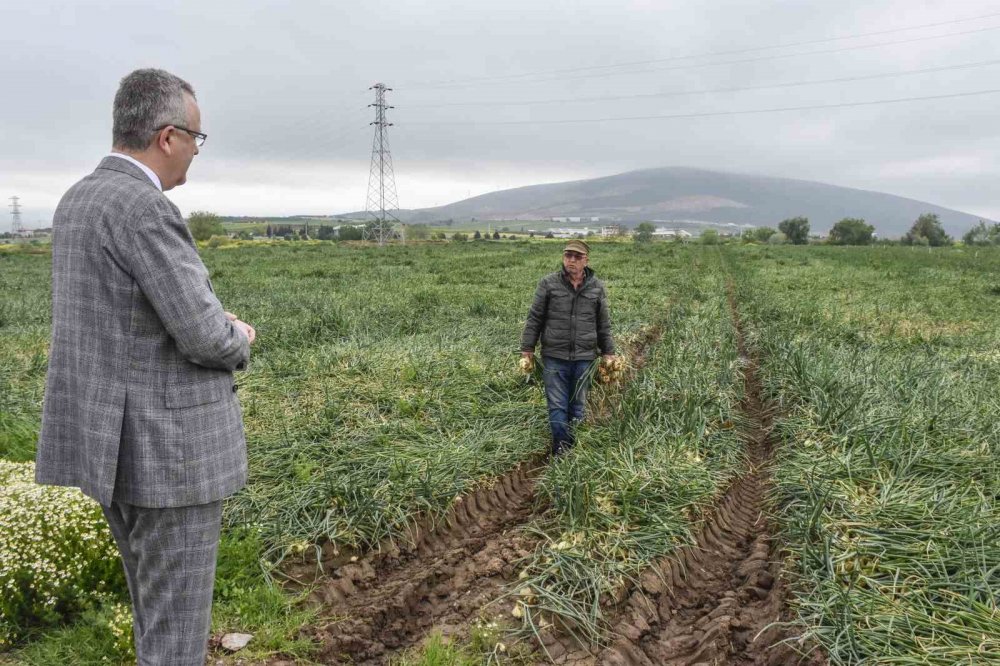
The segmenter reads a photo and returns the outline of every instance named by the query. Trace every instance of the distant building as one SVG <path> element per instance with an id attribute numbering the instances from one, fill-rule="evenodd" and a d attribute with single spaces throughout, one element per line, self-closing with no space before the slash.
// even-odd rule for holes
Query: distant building
<path id="1" fill-rule="evenodd" d="M 601 228 L 600 236 L 604 237 L 611 237 L 618 236 L 623 234 L 623 227 L 619 224 L 615 224 L 611 225 L 605 226 Z"/>
<path id="2" fill-rule="evenodd" d="M 550 231 L 555 238 L 583 238 L 594 232 L 588 227 L 583 227 L 581 228 L 553 228 Z"/>
<path id="3" fill-rule="evenodd" d="M 684 239 L 692 237 L 692 234 L 685 230 L 679 229 L 658 227 L 653 231 L 652 236 L 659 239 L 667 239 L 680 238 Z"/>

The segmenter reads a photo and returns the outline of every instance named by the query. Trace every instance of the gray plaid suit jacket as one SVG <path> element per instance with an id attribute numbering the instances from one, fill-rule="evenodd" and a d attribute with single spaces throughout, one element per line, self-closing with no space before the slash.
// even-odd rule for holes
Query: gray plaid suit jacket
<path id="1" fill-rule="evenodd" d="M 222 499 L 245 485 L 247 474 L 246 448 L 233 371 L 244 368 L 249 358 L 249 341 L 226 318 L 180 212 L 135 165 L 115 157 L 106 157 L 93 173 L 74 185 L 63 197 L 53 219 L 52 270 L 52 337 L 36 466 L 38 483 L 74 486 L 107 507 L 112 501 L 157 508 L 202 504 Z"/>

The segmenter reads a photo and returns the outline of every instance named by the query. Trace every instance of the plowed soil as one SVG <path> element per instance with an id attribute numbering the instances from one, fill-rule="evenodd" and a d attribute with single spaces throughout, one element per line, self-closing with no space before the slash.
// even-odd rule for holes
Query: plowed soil
<path id="1" fill-rule="evenodd" d="M 823 654 L 798 640 L 799 629 L 791 622 L 786 605 L 787 591 L 768 515 L 767 496 L 771 481 L 769 466 L 772 457 L 771 414 L 762 403 L 755 364 L 747 358 L 741 333 L 738 340 L 746 365 L 746 396 L 742 409 L 750 425 L 747 437 L 749 469 L 734 481 L 704 521 L 694 543 L 650 567 L 611 610 L 614 639 L 601 650 L 575 645 L 568 637 L 550 633 L 543 636 L 544 650 L 538 652 L 538 663 L 664 666 L 752 665 L 757 666 L 819 666 L 828 663 Z M 531 554 L 537 541 L 522 529 L 537 511 L 533 487 L 545 464 L 541 461 L 523 466 L 458 502 L 440 524 L 417 532 L 410 547 L 370 555 L 331 569 L 312 595 L 322 609 L 323 620 L 305 630 L 321 647 L 317 658 L 324 663 L 385 664 L 425 638 L 433 626 L 446 635 L 466 635 L 470 624 L 489 604 L 502 597 L 516 577 L 519 561 Z M 641 360 L 646 347 L 660 337 L 658 330 L 638 343 Z"/>
<path id="2" fill-rule="evenodd" d="M 629 596 L 626 610 L 615 628 L 618 639 L 598 656 L 597 664 L 685 666 L 723 664 L 747 666 L 825 664 L 823 656 L 799 644 L 795 625 L 777 623 L 787 620 L 786 587 L 781 575 L 780 559 L 770 535 L 772 530 L 766 515 L 766 493 L 770 478 L 766 466 L 770 454 L 768 417 L 752 394 L 748 401 L 750 418 L 759 419 L 750 443 L 751 471 L 735 480 L 693 544 L 643 574 L 640 587 Z"/>
<path id="3" fill-rule="evenodd" d="M 327 569 L 330 576 L 321 581 L 313 596 L 326 619 L 305 631 L 322 647 L 317 658 L 324 663 L 383 664 L 423 639 L 434 628 L 446 636 L 467 636 L 470 622 L 485 613 L 488 606 L 502 597 L 517 575 L 517 563 L 531 554 L 538 540 L 521 529 L 538 511 L 534 495 L 535 481 L 543 471 L 544 461 L 524 465 L 496 481 L 493 486 L 476 491 L 455 505 L 444 521 L 415 536 L 413 546 L 400 550 L 392 546 L 385 552 Z M 651 327 L 644 330 L 628 348 L 633 362 L 622 382 L 628 382 L 645 363 L 647 348 L 661 337 L 660 327 Z M 500 613 L 511 610 L 509 602 L 494 609 Z M 610 408 L 612 403 L 608 401 L 601 407 Z"/>
<path id="4" fill-rule="evenodd" d="M 308 630 L 322 647 L 318 657 L 323 663 L 385 664 L 393 656 L 420 641 L 433 625 L 443 629 L 467 625 L 483 606 L 500 596 L 506 583 L 516 577 L 515 563 L 533 550 L 534 540 L 517 528 L 526 523 L 534 512 L 534 484 L 540 470 L 537 464 L 523 466 L 498 480 L 494 485 L 468 495 L 452 509 L 442 523 L 415 540 L 416 545 L 404 551 L 358 561 L 339 568 L 333 578 L 326 579 L 315 592 L 326 620 Z"/>
<path id="5" fill-rule="evenodd" d="M 750 426 L 746 434 L 749 469 L 732 483 L 704 523 L 694 543 L 647 569 L 613 615 L 613 643 L 596 654 L 555 633 L 543 637 L 546 654 L 557 664 L 641 666 L 706 666 L 710 665 L 769 666 L 820 666 L 828 661 L 813 645 L 798 640 L 801 629 L 792 623 L 786 600 L 788 592 L 781 571 L 781 555 L 772 537 L 767 494 L 771 484 L 770 464 L 772 459 L 772 413 L 764 406 L 755 362 L 747 356 L 742 331 L 738 329 L 738 345 L 745 364 L 745 398 L 741 408 Z M 733 318 L 740 327 L 735 303 L 731 300 Z"/>

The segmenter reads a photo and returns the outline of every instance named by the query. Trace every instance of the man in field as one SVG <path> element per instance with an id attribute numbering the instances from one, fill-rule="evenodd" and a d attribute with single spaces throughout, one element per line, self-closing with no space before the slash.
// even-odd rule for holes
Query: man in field
<path id="1" fill-rule="evenodd" d="M 246 367 L 255 329 L 222 309 L 181 214 L 162 192 L 185 183 L 188 168 L 204 139 L 195 93 L 188 83 L 162 70 L 145 69 L 133 72 L 122 80 L 113 104 L 113 147 L 94 172 L 70 188 L 61 201 L 53 219 L 52 274 L 52 337 L 36 469 L 37 482 L 77 487 L 100 503 L 120 551 L 133 604 L 135 641 L 139 665 L 204 666 L 221 517 L 221 500 L 246 484 L 246 449 L 233 371 Z"/>
<path id="2" fill-rule="evenodd" d="M 589 245 L 581 240 L 571 240 L 564 247 L 561 270 L 547 275 L 539 282 L 521 339 L 522 358 L 532 359 L 537 342 L 541 337 L 543 373 L 552 437 L 552 453 L 559 456 L 574 445 L 574 425 L 583 418 L 586 396 L 592 374 L 591 368 L 600 354 L 611 360 L 615 353 L 605 286 L 588 266 Z"/>

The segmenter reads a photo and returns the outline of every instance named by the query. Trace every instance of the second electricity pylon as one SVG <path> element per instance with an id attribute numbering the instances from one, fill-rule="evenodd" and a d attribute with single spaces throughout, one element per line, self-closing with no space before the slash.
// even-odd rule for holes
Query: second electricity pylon
<path id="1" fill-rule="evenodd" d="M 14 234 L 21 234 L 24 230 L 21 220 L 21 214 L 20 210 L 19 197 L 14 196 L 9 198 L 12 203 L 8 206 L 11 208 L 12 222 L 12 230 Z"/>
<path id="2" fill-rule="evenodd" d="M 376 112 L 375 120 L 370 125 L 375 125 L 366 206 L 365 210 L 373 219 L 364 229 L 364 239 L 375 241 L 380 245 L 399 236 L 394 226 L 400 222 L 394 211 L 398 213 L 398 201 L 394 179 L 394 174 L 389 146 L 387 128 L 393 125 L 386 120 L 386 110 L 394 107 L 385 104 L 385 93 L 392 90 L 381 83 L 377 83 L 371 88 L 376 91 L 375 103 L 368 106 L 375 106 Z"/>

